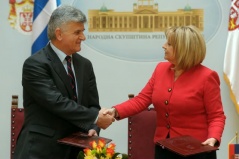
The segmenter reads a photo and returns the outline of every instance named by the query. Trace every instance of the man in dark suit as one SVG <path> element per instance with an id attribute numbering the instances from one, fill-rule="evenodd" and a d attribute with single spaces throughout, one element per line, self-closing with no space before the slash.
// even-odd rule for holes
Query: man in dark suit
<path id="1" fill-rule="evenodd" d="M 100 128 L 106 129 L 114 120 L 113 116 L 103 114 L 104 109 L 100 108 L 97 86 L 92 64 L 89 60 L 76 53 L 81 50 L 81 42 L 85 40 L 85 36 L 83 32 L 85 30 L 84 25 L 86 18 L 84 14 L 79 10 L 71 6 L 60 6 L 52 14 L 48 24 L 48 37 L 50 41 L 47 46 L 30 57 L 24 62 L 22 78 L 25 119 L 22 129 L 18 138 L 17 145 L 15 151 L 14 159 L 75 159 L 79 151 L 77 148 L 57 143 L 58 139 L 65 137 L 75 132 L 81 131 L 86 133 L 90 136 L 95 135 L 99 135 Z M 71 63 L 67 66 L 66 56 L 71 59 Z"/>

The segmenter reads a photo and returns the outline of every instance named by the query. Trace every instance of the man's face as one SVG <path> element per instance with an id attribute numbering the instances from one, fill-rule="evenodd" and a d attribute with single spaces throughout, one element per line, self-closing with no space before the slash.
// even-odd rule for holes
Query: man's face
<path id="1" fill-rule="evenodd" d="M 64 52 L 68 55 L 70 55 L 81 50 L 81 42 L 85 40 L 86 39 L 84 33 L 83 33 L 85 29 L 83 23 L 73 22 L 72 22 L 65 24 L 61 29 L 61 44 Z"/>

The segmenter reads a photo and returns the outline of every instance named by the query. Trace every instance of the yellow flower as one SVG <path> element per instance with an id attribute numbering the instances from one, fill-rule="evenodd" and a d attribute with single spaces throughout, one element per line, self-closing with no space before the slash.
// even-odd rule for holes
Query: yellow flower
<path id="1" fill-rule="evenodd" d="M 87 148 L 83 150 L 86 156 L 90 156 L 91 154 L 91 149 Z"/>
<path id="2" fill-rule="evenodd" d="M 85 156 L 84 159 L 97 159 L 93 156 Z"/>
<path id="3" fill-rule="evenodd" d="M 79 159 L 123 159 L 122 156 L 122 154 L 116 153 L 115 154 L 115 149 L 116 145 L 114 143 L 106 144 L 104 140 L 99 140 L 97 144 L 96 141 L 94 141 L 90 142 L 91 149 L 87 148 L 80 152 L 78 158 Z M 123 158 L 126 159 L 128 158 Z"/>
<path id="4" fill-rule="evenodd" d="M 91 147 L 94 149 L 97 147 L 97 143 L 94 141 L 92 142 L 90 142 Z"/>
<path id="5" fill-rule="evenodd" d="M 110 143 L 108 147 L 109 148 L 113 149 L 114 151 L 116 146 L 114 143 Z"/>
<path id="6" fill-rule="evenodd" d="M 101 139 L 100 139 L 98 143 L 98 144 L 101 148 L 105 147 L 105 141 Z"/>
<path id="7" fill-rule="evenodd" d="M 97 144 L 96 151 L 96 152 L 100 154 L 102 151 L 102 147 L 98 145 Z"/>
<path id="8" fill-rule="evenodd" d="M 108 147 L 106 150 L 106 155 L 108 158 L 112 158 L 112 156 L 113 156 L 115 152 L 114 153 L 114 149 Z"/>

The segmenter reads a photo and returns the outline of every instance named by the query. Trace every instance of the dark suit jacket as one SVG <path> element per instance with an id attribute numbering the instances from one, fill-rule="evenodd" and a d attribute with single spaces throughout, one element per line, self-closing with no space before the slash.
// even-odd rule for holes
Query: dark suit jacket
<path id="1" fill-rule="evenodd" d="M 22 78 L 25 120 L 24 124 L 18 139 L 14 157 L 16 159 L 68 159 L 71 153 L 71 149 L 72 147 L 57 143 L 57 140 L 70 134 L 77 131 L 83 131 L 87 132 L 88 130 L 93 128 L 99 133 L 99 128 L 94 123 L 97 117 L 100 108 L 95 76 L 91 62 L 87 59 L 76 53 L 72 56 L 73 58 L 74 68 L 77 81 L 78 95 L 77 103 L 72 100 L 73 92 L 70 86 L 70 80 L 62 63 L 56 54 L 52 49 L 50 45 L 47 45 L 46 47 L 30 57 L 24 62 Z"/>

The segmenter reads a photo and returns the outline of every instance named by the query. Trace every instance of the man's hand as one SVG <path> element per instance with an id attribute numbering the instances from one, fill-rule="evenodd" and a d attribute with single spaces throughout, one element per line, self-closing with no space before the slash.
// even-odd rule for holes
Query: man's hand
<path id="1" fill-rule="evenodd" d="M 97 132 L 95 131 L 97 130 L 91 129 L 88 131 L 88 136 L 98 136 Z"/>
<path id="2" fill-rule="evenodd" d="M 102 114 L 107 110 L 104 108 L 102 108 L 99 112 L 97 123 L 96 123 L 98 127 L 103 128 L 101 129 L 105 129 L 111 125 L 113 121 L 114 122 L 115 121 L 114 116 L 113 116 L 110 114 Z"/>

